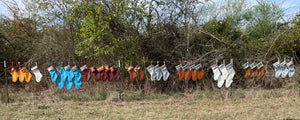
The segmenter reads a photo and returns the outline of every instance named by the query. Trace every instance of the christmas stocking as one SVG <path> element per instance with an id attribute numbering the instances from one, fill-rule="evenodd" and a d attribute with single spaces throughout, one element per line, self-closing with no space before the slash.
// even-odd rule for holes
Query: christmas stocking
<path id="1" fill-rule="evenodd" d="M 141 68 L 142 67 L 137 66 L 136 65 L 135 70 L 138 75 L 138 80 L 141 81 L 142 81 L 144 77 L 144 73 Z"/>
<path id="2" fill-rule="evenodd" d="M 110 69 L 110 76 L 112 76 L 112 80 L 116 82 L 119 81 L 120 75 L 118 71 L 116 66 L 112 66 Z"/>
<path id="3" fill-rule="evenodd" d="M 282 78 L 286 78 L 286 76 L 287 76 L 289 72 L 288 67 L 286 64 L 286 60 L 284 60 L 281 64 L 281 68 L 282 72 L 281 76 Z"/>
<path id="4" fill-rule="evenodd" d="M 50 66 L 48 69 L 49 72 L 51 77 L 52 82 L 56 82 L 59 76 L 58 75 L 55 70 L 53 66 Z"/>
<path id="5" fill-rule="evenodd" d="M 218 80 L 219 78 L 220 76 L 221 78 L 221 73 L 217 64 L 215 64 L 211 66 L 211 68 L 214 74 L 214 80 Z"/>
<path id="6" fill-rule="evenodd" d="M 13 66 L 13 62 L 12 65 L 9 69 L 8 67 L 8 70 L 12 76 L 12 80 L 13 82 L 17 82 L 19 77 L 19 72 L 16 72 L 16 68 Z"/>
<path id="7" fill-rule="evenodd" d="M 82 76 L 80 72 L 77 67 L 78 66 L 74 66 L 73 68 L 72 66 L 73 75 L 74 73 L 75 79 L 74 77 L 75 88 L 78 89 L 80 88 L 82 84 L 81 80 L 80 80 Z"/>
<path id="8" fill-rule="evenodd" d="M 91 67 L 90 66 L 90 70 L 94 75 L 94 77 L 95 81 L 99 81 L 100 78 L 97 76 L 98 71 L 97 70 L 95 67 L 95 66 Z"/>
<path id="9" fill-rule="evenodd" d="M 200 80 L 202 80 L 205 74 L 205 72 L 202 65 L 201 64 L 199 68 L 197 68 L 198 73 L 197 74 L 198 76 L 196 77 Z"/>
<path id="10" fill-rule="evenodd" d="M 252 73 L 252 75 L 254 79 L 257 78 L 258 74 L 258 70 L 255 62 L 250 65 Z"/>
<path id="11" fill-rule="evenodd" d="M 156 77 L 156 74 L 154 70 L 155 68 L 155 67 L 151 65 L 147 67 L 147 71 L 149 72 L 151 81 L 155 81 Z"/>
<path id="12" fill-rule="evenodd" d="M 112 66 L 108 69 L 110 69 L 109 76 L 108 80 L 111 81 L 113 81 L 114 76 L 115 68 L 116 67 Z"/>
<path id="13" fill-rule="evenodd" d="M 116 66 L 112 66 L 110 69 L 110 76 L 112 76 L 112 80 L 116 82 L 119 80 L 120 76 L 119 72 L 117 71 L 117 67 Z"/>
<path id="14" fill-rule="evenodd" d="M 192 78 L 192 72 L 194 69 L 194 65 L 193 65 L 189 67 L 190 68 L 186 70 L 187 73 L 185 75 L 185 80 L 188 81 Z"/>
<path id="15" fill-rule="evenodd" d="M 287 64 L 289 70 L 289 74 L 288 75 L 290 78 L 294 75 L 295 71 L 295 69 L 293 63 L 293 59 L 290 59 L 292 60 L 288 63 Z"/>
<path id="16" fill-rule="evenodd" d="M 183 75 L 183 71 L 181 63 L 180 65 L 178 65 L 177 64 L 176 69 L 178 73 L 178 78 L 180 81 L 183 80 L 182 73 Z"/>
<path id="17" fill-rule="evenodd" d="M 24 73 L 20 70 L 22 69 L 20 66 L 20 62 L 18 62 L 18 67 L 16 68 L 19 68 L 15 70 L 18 72 L 19 76 L 19 81 L 22 82 L 25 80 L 25 74 L 22 74 Z"/>
<path id="18" fill-rule="evenodd" d="M 99 71 L 100 77 L 102 80 L 102 81 L 106 81 L 104 78 L 104 71 L 105 69 L 103 65 L 102 65 L 98 67 L 97 68 L 98 73 Z"/>
<path id="19" fill-rule="evenodd" d="M 279 78 L 282 72 L 280 62 L 278 61 L 274 63 L 273 66 L 275 69 L 275 77 L 278 78 Z"/>
<path id="20" fill-rule="evenodd" d="M 245 70 L 245 77 L 246 79 L 250 78 L 251 74 L 251 70 L 249 64 L 249 62 L 246 62 L 246 63 L 242 65 L 244 70 Z"/>
<path id="21" fill-rule="evenodd" d="M 60 66 L 59 75 L 60 73 L 60 78 L 58 82 L 58 85 L 59 89 L 63 89 L 66 81 L 67 81 L 68 76 L 67 73 L 62 66 Z"/>
<path id="22" fill-rule="evenodd" d="M 219 67 L 220 70 L 222 75 L 221 76 L 221 77 L 218 81 L 218 87 L 221 88 L 222 87 L 224 83 L 226 78 L 227 78 L 228 74 L 228 72 L 224 64 L 221 64 Z"/>
<path id="23" fill-rule="evenodd" d="M 158 66 L 155 70 L 157 81 L 160 81 L 162 77 L 162 75 L 161 68 L 159 67 Z"/>
<path id="24" fill-rule="evenodd" d="M 263 63 L 261 62 L 257 64 L 257 68 L 259 72 L 259 77 L 260 79 L 263 78 L 266 72 L 263 66 Z"/>
<path id="25" fill-rule="evenodd" d="M 192 72 L 192 79 L 193 81 L 197 81 L 198 73 L 197 75 L 198 70 L 196 69 L 200 66 L 198 65 L 197 64 L 194 68 L 194 70 Z"/>
<path id="26" fill-rule="evenodd" d="M 32 68 L 31 69 L 31 70 L 34 74 L 37 82 L 40 82 L 43 75 L 41 74 L 37 66 L 36 66 Z"/>
<path id="27" fill-rule="evenodd" d="M 94 73 L 95 77 L 96 82 L 97 81 L 100 81 L 101 79 L 101 74 L 98 70 L 98 67 L 94 67 L 97 68 Z"/>
<path id="28" fill-rule="evenodd" d="M 21 71 L 24 76 L 25 80 L 27 83 L 30 82 L 30 81 L 32 77 L 32 75 L 26 67 L 26 62 L 25 65 L 21 70 Z"/>
<path id="29" fill-rule="evenodd" d="M 235 73 L 235 70 L 233 68 L 233 63 L 231 63 L 227 65 L 226 68 L 228 72 L 228 75 L 226 79 L 225 87 L 227 88 L 232 84 Z"/>
<path id="30" fill-rule="evenodd" d="M 131 66 L 130 65 L 127 69 L 128 72 L 130 76 L 130 79 L 133 83 L 135 80 L 137 75 L 136 72 L 135 72 L 133 67 Z"/>
<path id="31" fill-rule="evenodd" d="M 85 76 L 86 83 L 87 81 L 88 83 L 91 77 L 91 74 L 89 70 L 89 68 L 88 70 L 86 65 L 85 65 L 80 68 L 83 73 Z"/>
<path id="32" fill-rule="evenodd" d="M 190 73 L 189 72 L 189 67 L 190 66 L 187 65 L 183 66 L 182 70 L 183 68 L 183 73 L 182 74 L 183 78 L 187 81 L 189 81 L 189 79 L 187 77 L 191 76 L 186 74 L 189 74 L 187 73 L 192 74 Z"/>
<path id="33" fill-rule="evenodd" d="M 103 73 L 104 71 L 103 78 L 104 81 L 108 79 L 109 77 L 110 67 L 109 66 L 105 66 L 105 71 L 104 69 Z"/>
<path id="34" fill-rule="evenodd" d="M 170 74 L 167 69 L 167 67 L 163 67 L 165 68 L 162 68 L 163 78 L 163 79 L 165 82 L 168 78 Z"/>
<path id="35" fill-rule="evenodd" d="M 73 79 L 75 76 L 73 73 L 73 72 L 70 67 L 70 65 L 66 66 L 64 67 L 66 68 L 64 68 L 67 74 L 67 81 L 66 79 L 67 90 L 71 90 L 72 86 L 74 85 L 73 80 Z"/>
<path id="36" fill-rule="evenodd" d="M 114 81 L 117 81 L 115 82 L 119 81 L 120 77 L 120 74 L 118 70 L 116 68 L 113 74 L 115 75 L 113 75 L 114 77 Z"/>

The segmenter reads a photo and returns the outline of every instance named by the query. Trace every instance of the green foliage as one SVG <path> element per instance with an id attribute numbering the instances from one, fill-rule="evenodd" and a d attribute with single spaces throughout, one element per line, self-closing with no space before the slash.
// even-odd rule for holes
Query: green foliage
<path id="1" fill-rule="evenodd" d="M 257 39 L 268 37 L 267 36 L 275 30 L 276 30 L 275 26 L 276 27 L 280 21 L 284 13 L 283 9 L 281 8 L 280 8 L 279 4 L 275 3 L 274 1 L 258 0 L 258 4 L 256 5 L 251 9 L 244 15 L 245 20 L 246 20 L 251 24 L 245 29 L 250 33 L 249 35 L 249 39 L 257 43 L 258 42 L 262 42 Z"/>
<path id="2" fill-rule="evenodd" d="M 300 19 L 299 14 L 291 21 L 283 21 L 281 17 L 285 16 L 284 9 L 274 1 L 259 0 L 257 5 L 251 6 L 247 4 L 245 0 L 229 0 L 219 4 L 215 4 L 212 2 L 200 2 L 196 0 L 176 0 L 172 1 L 158 0 L 149 1 L 121 0 L 90 0 L 86 1 L 68 0 L 34 0 L 25 3 L 26 7 L 25 11 L 21 11 L 11 3 L 11 14 L 14 15 L 12 19 L 2 16 L 0 18 L 0 59 L 25 61 L 31 59 L 31 61 L 38 61 L 46 64 L 40 68 L 50 65 L 50 61 L 77 61 L 81 64 L 93 65 L 104 64 L 112 65 L 117 63 L 117 59 L 122 61 L 122 67 L 139 64 L 144 67 L 143 60 L 145 60 L 145 65 L 150 64 L 150 61 L 162 61 L 167 60 L 167 66 L 173 66 L 177 65 L 179 60 L 185 60 L 190 61 L 201 58 L 205 65 L 205 71 L 210 71 L 208 67 L 215 60 L 221 60 L 225 59 L 227 64 L 230 58 L 237 60 L 234 66 L 240 66 L 241 62 L 245 62 L 245 58 L 260 59 L 271 62 L 274 61 L 274 56 L 286 57 L 291 56 L 295 58 L 300 56 Z M 178 83 L 174 76 L 167 87 L 172 91 L 177 91 L 178 89 L 171 86 Z M 235 78 L 243 80 L 243 76 L 240 72 Z M 204 81 L 205 86 L 210 86 L 213 81 Z M 246 81 L 237 83 L 238 84 L 246 83 L 257 84 L 256 82 Z M 237 71 L 242 71 L 241 67 L 236 67 Z M 103 97 L 97 99 L 106 99 L 105 94 Z M 159 99 L 161 96 L 153 96 Z M 175 72 L 174 68 L 169 71 Z M 209 77 L 212 74 L 207 72 Z M 239 86 L 249 86 L 245 84 Z M 134 94 L 132 99 L 135 99 Z"/>
<path id="3" fill-rule="evenodd" d="M 108 56 L 115 55 L 113 56 L 123 55 L 132 57 L 131 53 L 132 49 L 127 49 L 126 45 L 132 46 L 132 37 L 125 31 L 127 26 L 126 18 L 123 14 L 126 8 L 126 6 L 123 1 L 119 2 L 115 1 L 111 1 L 113 2 L 107 4 L 96 2 L 82 2 L 76 5 L 72 9 L 75 13 L 68 17 L 68 21 L 74 22 L 77 27 L 76 34 L 77 38 L 76 39 L 77 45 L 76 54 L 80 56 L 84 56 L 87 58 L 92 58 L 99 57 Z"/>

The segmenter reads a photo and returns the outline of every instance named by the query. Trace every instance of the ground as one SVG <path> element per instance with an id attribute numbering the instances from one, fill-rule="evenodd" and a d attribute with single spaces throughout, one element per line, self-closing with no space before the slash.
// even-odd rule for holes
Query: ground
<path id="1" fill-rule="evenodd" d="M 45 95 L 40 95 L 40 97 L 29 97 L 35 94 L 25 94 L 27 97 L 22 100 L 16 100 L 12 103 L 8 104 L 2 102 L 0 106 L 0 115 L 1 119 L 300 119 L 300 104 L 299 89 L 282 89 L 268 90 L 238 89 L 233 91 L 232 97 L 229 96 L 228 91 L 224 90 L 214 91 L 198 91 L 191 93 L 178 93 L 170 95 L 156 95 L 147 99 L 135 98 L 135 93 L 128 93 L 122 102 L 115 102 L 107 100 L 98 101 L 94 100 L 87 101 L 75 99 L 73 100 L 64 100 Z M 20 92 L 16 96 L 22 96 Z"/>

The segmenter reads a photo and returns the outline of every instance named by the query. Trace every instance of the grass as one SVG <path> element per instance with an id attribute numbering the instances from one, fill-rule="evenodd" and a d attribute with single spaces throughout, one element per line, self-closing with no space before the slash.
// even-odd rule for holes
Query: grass
<path id="1" fill-rule="evenodd" d="M 139 92 L 133 92 L 123 93 L 124 102 L 113 102 L 105 100 L 110 96 L 110 94 L 98 93 L 100 94 L 90 98 L 83 94 L 62 94 L 58 95 L 54 94 L 41 94 L 40 96 L 30 93 L 24 93 L 20 92 L 12 94 L 14 101 L 13 103 L 7 104 L 1 101 L 0 108 L 0 119 L 300 119 L 300 102 L 299 89 L 283 89 L 265 90 L 241 89 L 233 90 L 233 96 L 230 98 L 228 90 L 208 91 L 196 91 L 193 93 L 174 93 L 169 95 L 161 94 L 154 94 L 142 97 Z M 101 98 L 100 96 L 106 96 Z"/>

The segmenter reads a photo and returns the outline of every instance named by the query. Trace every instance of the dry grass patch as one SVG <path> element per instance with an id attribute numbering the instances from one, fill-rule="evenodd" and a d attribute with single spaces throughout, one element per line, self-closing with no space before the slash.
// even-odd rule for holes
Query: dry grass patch
<path id="1" fill-rule="evenodd" d="M 130 93 L 127 97 L 125 92 L 123 96 L 125 101 L 121 102 L 114 102 L 89 100 L 85 101 L 73 99 L 67 100 L 61 99 L 54 102 L 43 102 L 37 103 L 32 100 L 26 100 L 22 101 L 17 99 L 14 103 L 6 104 L 1 102 L 0 109 L 0 113 L 1 119 L 80 119 L 201 119 L 276 119 L 295 118 L 300 119 L 300 104 L 299 89 L 295 89 L 257 90 L 250 89 L 244 90 L 233 90 L 233 97 L 228 96 L 228 90 L 212 91 L 197 91 L 192 94 L 182 93 L 176 93 L 169 95 L 163 95 L 157 94 L 152 96 L 138 97 L 139 93 Z M 37 100 L 43 100 L 44 96 L 33 98 Z M 27 97 L 36 96 L 33 94 L 27 94 Z M 50 95 L 47 97 L 51 99 Z"/>

